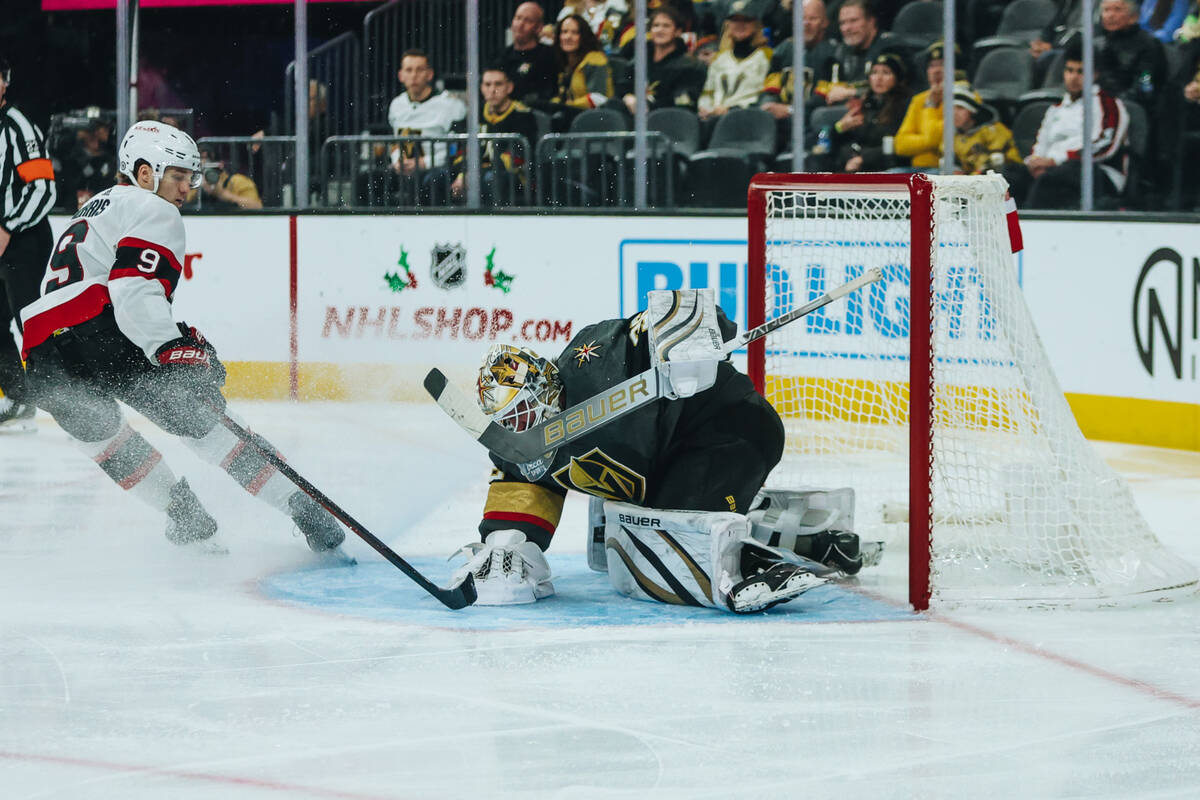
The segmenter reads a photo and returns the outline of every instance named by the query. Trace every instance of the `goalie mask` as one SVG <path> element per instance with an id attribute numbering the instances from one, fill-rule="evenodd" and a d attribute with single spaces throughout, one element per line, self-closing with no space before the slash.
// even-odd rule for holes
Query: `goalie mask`
<path id="1" fill-rule="evenodd" d="M 562 383 L 557 368 L 552 361 L 541 357 L 529 349 L 506 345 L 494 345 L 487 351 L 477 382 L 479 407 L 498 424 L 512 431 L 522 432 L 559 413 L 562 399 Z M 536 481 L 544 475 L 553 459 L 554 452 L 550 452 L 538 460 L 518 465 L 527 480 Z"/>

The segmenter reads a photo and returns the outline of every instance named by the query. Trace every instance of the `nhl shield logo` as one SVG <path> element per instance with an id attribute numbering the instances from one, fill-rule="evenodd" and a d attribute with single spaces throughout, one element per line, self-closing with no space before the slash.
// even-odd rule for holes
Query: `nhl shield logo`
<path id="1" fill-rule="evenodd" d="M 431 277 L 435 285 L 442 289 L 452 289 L 464 285 L 467 271 L 465 247 L 461 243 L 453 244 L 435 244 L 432 251 Z"/>

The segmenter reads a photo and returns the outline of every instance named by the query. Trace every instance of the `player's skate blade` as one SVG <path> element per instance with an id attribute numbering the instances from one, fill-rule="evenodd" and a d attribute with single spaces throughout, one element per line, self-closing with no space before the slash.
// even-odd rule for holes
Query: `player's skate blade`
<path id="1" fill-rule="evenodd" d="M 804 567 L 789 563 L 776 563 L 763 571 L 734 585 L 725 597 L 726 606 L 735 613 L 755 613 L 790 600 L 828 581 Z"/>

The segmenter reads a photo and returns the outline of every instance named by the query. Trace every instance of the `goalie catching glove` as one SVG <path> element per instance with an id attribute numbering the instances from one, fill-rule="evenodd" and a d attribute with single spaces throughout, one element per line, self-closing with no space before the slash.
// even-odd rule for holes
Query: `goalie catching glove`
<path id="1" fill-rule="evenodd" d="M 712 387 L 716 380 L 718 362 L 725 360 L 713 289 L 690 289 L 686 290 L 656 290 L 648 292 L 647 322 L 652 366 L 657 368 L 667 387 L 665 396 L 671 399 L 687 398 Z"/>

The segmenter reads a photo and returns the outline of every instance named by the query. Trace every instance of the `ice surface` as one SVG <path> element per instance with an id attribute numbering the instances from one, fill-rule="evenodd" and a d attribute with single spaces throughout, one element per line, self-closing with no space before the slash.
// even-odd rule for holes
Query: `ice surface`
<path id="1" fill-rule="evenodd" d="M 166 542 L 159 517 L 119 491 L 42 415 L 37 434 L 0 439 L 0 798 L 57 798 L 792 797 L 1192 797 L 1200 793 L 1200 606 L 1194 598 L 1142 607 L 1044 611 L 960 611 L 918 618 L 885 599 L 899 596 L 900 554 L 890 554 L 859 591 L 815 590 L 797 607 L 749 620 L 621 600 L 584 564 L 586 503 L 570 499 L 552 555 L 560 597 L 522 609 L 441 610 L 360 541 L 347 541 L 359 568 L 305 572 L 311 561 L 287 519 L 251 498 L 159 431 L 135 421 L 213 511 L 231 554 L 219 558 L 181 551 Z M 237 404 L 237 409 L 305 475 L 402 555 L 444 582 L 452 568 L 443 558 L 473 537 L 489 467 L 485 454 L 430 405 Z M 1103 444 L 1104 457 L 1132 481 L 1138 501 L 1160 537 L 1178 553 L 1200 563 L 1200 454 Z"/>

